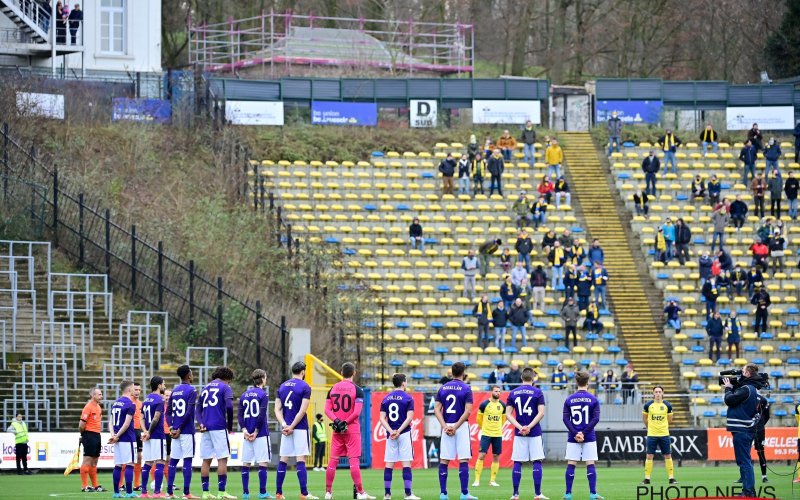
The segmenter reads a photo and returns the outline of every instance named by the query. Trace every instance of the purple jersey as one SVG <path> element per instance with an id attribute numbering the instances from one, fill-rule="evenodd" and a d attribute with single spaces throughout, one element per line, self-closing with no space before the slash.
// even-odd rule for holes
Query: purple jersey
<path id="1" fill-rule="evenodd" d="M 310 400 L 311 394 L 311 387 L 302 379 L 292 378 L 281 384 L 277 392 L 277 397 L 281 402 L 284 420 L 287 425 L 291 425 L 301 408 L 304 399 Z M 307 415 L 303 415 L 295 429 L 308 429 L 308 422 Z"/>
<path id="2" fill-rule="evenodd" d="M 224 381 L 216 379 L 205 386 L 200 393 L 197 409 L 197 421 L 209 431 L 218 430 L 225 430 L 232 431 L 233 427 L 233 400 L 234 396 L 231 387 Z"/>
<path id="3" fill-rule="evenodd" d="M 151 434 L 151 439 L 165 439 L 164 424 L 164 401 L 161 395 L 157 393 L 152 393 L 145 398 L 142 407 L 141 412 L 144 419 L 143 424 L 143 430 L 151 429 L 154 418 L 158 411 L 159 415 L 156 425 Z"/>
<path id="4" fill-rule="evenodd" d="M 563 421 L 568 430 L 568 442 L 575 443 L 574 437 L 578 432 L 582 432 L 584 436 L 584 442 L 595 442 L 596 438 L 594 429 L 599 421 L 600 415 L 600 404 L 596 397 L 587 391 L 580 390 L 571 395 L 565 400 L 563 408 Z"/>
<path id="5" fill-rule="evenodd" d="M 268 436 L 268 394 L 264 389 L 256 387 L 250 387 L 241 394 L 239 402 L 238 421 L 240 427 L 247 430 L 251 434 L 257 431 L 257 437 L 261 437 Z"/>
<path id="6" fill-rule="evenodd" d="M 196 388 L 188 384 L 179 384 L 173 390 L 170 397 L 169 414 L 169 419 L 171 419 L 171 428 L 178 430 L 183 434 L 195 434 L 195 411 L 197 396 Z"/>
<path id="7" fill-rule="evenodd" d="M 460 380 L 451 380 L 441 387 L 435 396 L 435 401 L 439 402 L 442 406 L 442 413 L 445 423 L 450 424 L 454 424 L 459 421 L 466 410 L 466 405 L 473 403 L 473 396 L 471 386 Z"/>
<path id="8" fill-rule="evenodd" d="M 113 403 L 110 416 L 114 434 L 119 435 L 119 441 L 124 442 L 136 442 L 136 437 L 133 420 L 136 409 L 132 400 L 128 396 L 123 396 Z M 130 415 L 131 419 L 130 424 L 124 433 L 119 434 L 120 429 L 122 428 L 128 415 Z"/>
<path id="9" fill-rule="evenodd" d="M 403 390 L 395 390 L 386 396 L 383 400 L 380 407 L 380 411 L 386 413 L 388 422 L 391 429 L 395 430 L 399 429 L 406 419 L 409 412 L 414 411 L 414 405 L 413 398 Z M 410 432 L 412 425 L 408 425 L 401 433 Z"/>
<path id="10" fill-rule="evenodd" d="M 518 423 L 522 426 L 526 426 L 533 422 L 538 413 L 538 407 L 545 404 L 545 399 L 543 393 L 539 388 L 526 384 L 517 387 L 510 392 L 507 402 L 507 405 L 515 409 L 515 417 Z M 542 436 L 541 426 L 538 422 L 531 430 L 528 437 Z M 515 436 L 521 436 L 520 431 L 515 428 Z"/>

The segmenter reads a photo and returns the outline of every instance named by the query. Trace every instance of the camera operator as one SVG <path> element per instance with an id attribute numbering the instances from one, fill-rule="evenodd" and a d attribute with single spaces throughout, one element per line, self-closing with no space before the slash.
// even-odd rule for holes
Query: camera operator
<path id="1" fill-rule="evenodd" d="M 726 428 L 732 434 L 732 438 L 736 462 L 739 467 L 743 490 L 741 495 L 756 497 L 754 473 L 750 454 L 754 439 L 756 428 L 760 417 L 758 391 L 762 386 L 758 374 L 758 368 L 755 364 L 749 363 L 744 368 L 735 390 L 730 377 L 725 377 L 721 379 L 725 388 L 724 403 L 728 406 Z"/>

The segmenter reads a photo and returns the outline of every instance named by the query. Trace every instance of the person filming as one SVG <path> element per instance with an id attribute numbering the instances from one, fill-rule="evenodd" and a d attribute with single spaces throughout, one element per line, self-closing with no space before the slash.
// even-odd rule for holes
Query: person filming
<path id="1" fill-rule="evenodd" d="M 751 450 L 754 440 L 756 427 L 760 418 L 758 391 L 762 386 L 762 382 L 758 375 L 758 368 L 755 364 L 750 363 L 745 366 L 735 389 L 730 376 L 724 376 L 722 380 L 725 390 L 724 404 L 728 407 L 726 429 L 731 432 L 736 462 L 739 466 L 742 483 L 742 495 L 756 497 L 754 474 L 751 457 Z"/>

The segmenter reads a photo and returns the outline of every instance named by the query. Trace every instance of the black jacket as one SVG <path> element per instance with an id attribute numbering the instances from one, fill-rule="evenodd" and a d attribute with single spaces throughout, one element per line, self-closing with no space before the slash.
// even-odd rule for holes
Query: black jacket
<path id="1" fill-rule="evenodd" d="M 765 291 L 761 291 L 755 293 L 751 299 L 751 304 L 757 306 L 757 309 L 766 309 L 771 305 L 771 301 L 769 293 Z"/>
<path id="2" fill-rule="evenodd" d="M 505 308 L 501 309 L 498 307 L 492 311 L 492 324 L 496 327 L 506 327 L 508 320 L 508 309 Z"/>
<path id="3" fill-rule="evenodd" d="M 455 173 L 456 167 L 456 162 L 454 159 L 450 159 L 444 158 L 441 162 L 438 168 L 439 172 L 440 172 L 446 177 L 453 177 Z"/>
<path id="4" fill-rule="evenodd" d="M 412 237 L 422 237 L 423 231 L 421 225 L 417 223 L 412 223 L 409 228 L 409 236 Z"/>
<path id="5" fill-rule="evenodd" d="M 676 241 L 675 239 L 676 244 L 689 244 L 691 241 L 691 231 L 689 227 L 685 224 L 681 224 L 680 226 L 676 227 Z"/>
<path id="6" fill-rule="evenodd" d="M 707 302 L 711 302 L 715 303 L 719 296 L 718 291 L 715 284 L 713 286 L 710 280 L 705 282 L 702 288 L 701 294 L 705 298 Z"/>
<path id="7" fill-rule="evenodd" d="M 509 321 L 515 326 L 523 326 L 527 322 L 528 318 L 528 311 L 524 304 L 518 307 L 515 304 L 511 306 L 509 314 Z"/>
<path id="8" fill-rule="evenodd" d="M 709 337 L 722 337 L 724 332 L 723 323 L 721 317 L 717 319 L 712 316 L 707 320 L 706 330 Z"/>
<path id="9" fill-rule="evenodd" d="M 536 133 L 534 129 L 529 130 L 523 129 L 520 137 L 520 141 L 526 144 L 530 145 L 535 143 L 536 139 Z"/>
<path id="10" fill-rule="evenodd" d="M 702 143 L 703 141 L 707 142 L 718 142 L 718 133 L 714 130 L 708 131 L 704 129 L 700 132 L 699 139 Z M 706 138 L 706 136 L 707 132 L 711 132 L 707 134 L 710 136 Z"/>
<path id="11" fill-rule="evenodd" d="M 800 183 L 797 178 L 793 177 L 788 177 L 784 185 L 784 192 L 786 193 L 787 199 L 792 200 L 796 199 L 798 195 L 798 190 L 800 187 Z"/>
<path id="12" fill-rule="evenodd" d="M 750 165 L 755 164 L 757 157 L 758 148 L 754 145 L 750 147 L 744 146 L 740 152 L 739 159 L 744 163 Z"/>
<path id="13" fill-rule="evenodd" d="M 730 214 L 732 218 L 742 218 L 746 217 L 748 210 L 747 204 L 740 200 L 734 200 L 730 206 Z"/>
<path id="14" fill-rule="evenodd" d="M 497 177 L 501 176 L 504 170 L 504 160 L 502 156 L 496 158 L 493 154 L 488 160 L 487 168 L 491 175 Z"/>
<path id="15" fill-rule="evenodd" d="M 660 166 L 660 161 L 657 156 L 653 156 L 652 159 L 648 156 L 643 160 L 641 169 L 646 173 L 652 173 L 654 174 L 659 172 Z"/>
<path id="16" fill-rule="evenodd" d="M 723 252 L 721 256 L 718 256 L 718 261 L 719 259 L 720 266 L 723 271 L 729 271 L 733 268 L 733 264 L 732 259 L 728 253 Z"/>
<path id="17" fill-rule="evenodd" d="M 530 254 L 533 249 L 533 243 L 529 236 L 523 239 L 521 238 L 517 238 L 515 245 L 515 249 L 518 253 L 522 255 L 526 255 Z"/>

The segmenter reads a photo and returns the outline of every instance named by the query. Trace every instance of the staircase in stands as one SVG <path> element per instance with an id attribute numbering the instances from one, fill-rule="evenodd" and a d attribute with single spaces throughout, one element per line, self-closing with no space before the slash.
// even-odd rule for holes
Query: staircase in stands
<path id="1" fill-rule="evenodd" d="M 680 382 L 680 371 L 669 355 L 671 348 L 663 334 L 663 323 L 661 312 L 663 298 L 643 266 L 645 260 L 635 236 L 630 229 L 629 215 L 615 191 L 611 189 L 609 173 L 599 158 L 597 149 L 589 132 L 563 133 L 560 136 L 570 177 L 573 196 L 579 201 L 587 232 L 594 238 L 599 239 L 605 254 L 605 266 L 609 274 L 608 297 L 613 304 L 618 331 L 624 342 L 629 361 L 633 364 L 641 382 L 663 385 L 665 393 L 682 396 L 671 400 L 675 411 L 673 427 L 686 427 L 690 426 L 690 409 Z"/>

